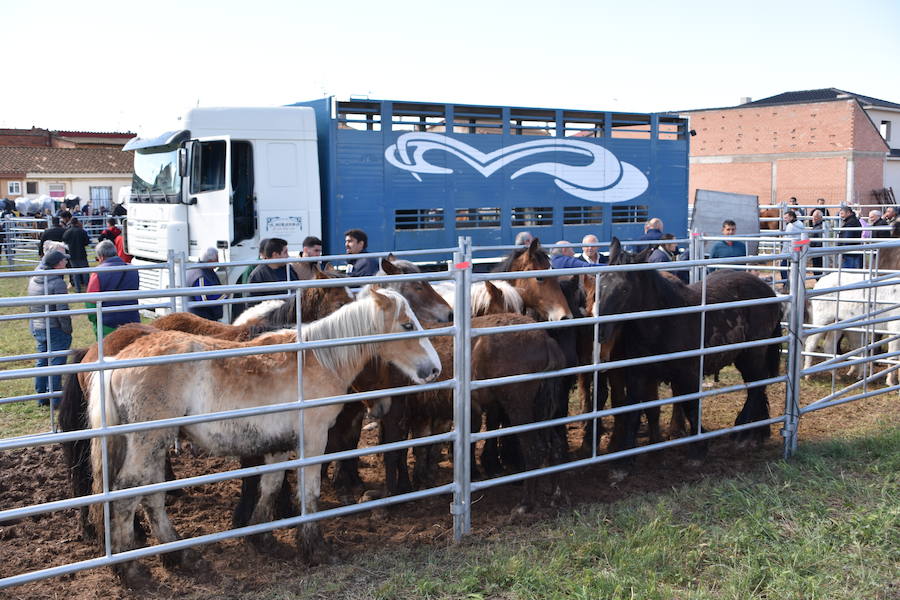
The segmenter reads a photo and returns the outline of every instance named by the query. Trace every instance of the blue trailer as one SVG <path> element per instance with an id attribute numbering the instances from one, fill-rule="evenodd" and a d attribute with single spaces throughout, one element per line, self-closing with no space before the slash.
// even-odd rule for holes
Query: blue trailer
<path id="1" fill-rule="evenodd" d="M 649 217 L 660 217 L 667 231 L 683 238 L 687 232 L 688 161 L 689 141 L 686 119 L 671 115 L 370 100 L 336 101 L 331 97 L 292 105 L 310 107 L 316 112 L 323 233 L 327 253 L 342 253 L 344 230 L 361 228 L 368 233 L 370 250 L 398 250 L 453 246 L 460 235 L 471 236 L 475 245 L 511 244 L 519 231 L 528 231 L 548 244 L 563 239 L 577 242 L 590 232 L 602 240 L 639 238 Z"/>

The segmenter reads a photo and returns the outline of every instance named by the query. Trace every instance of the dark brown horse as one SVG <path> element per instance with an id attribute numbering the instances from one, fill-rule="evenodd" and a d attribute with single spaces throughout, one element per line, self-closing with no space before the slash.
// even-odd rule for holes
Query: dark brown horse
<path id="1" fill-rule="evenodd" d="M 687 285 L 654 271 L 618 271 L 603 274 L 599 303 L 601 315 L 679 308 L 700 305 L 702 284 Z M 620 354 L 617 358 L 636 358 L 698 349 L 700 337 L 700 314 L 692 313 L 653 318 L 640 318 L 604 324 L 600 326 L 600 343 L 615 340 L 614 346 Z M 705 317 L 704 348 L 780 336 L 781 307 L 776 303 L 709 311 Z M 700 382 L 700 358 L 684 358 L 625 368 L 626 403 L 631 404 L 653 399 L 659 383 L 670 383 L 675 396 L 698 393 Z M 728 350 L 706 355 L 703 361 L 703 374 L 712 374 L 730 364 L 736 365 L 745 383 L 777 376 L 780 361 L 779 344 L 772 344 L 739 350 Z M 774 297 L 772 289 L 756 276 L 743 272 L 721 270 L 707 277 L 706 300 L 707 304 Z M 748 388 L 746 402 L 736 419 L 736 426 L 769 418 L 768 401 L 764 387 Z M 640 413 L 633 412 L 621 415 L 623 440 L 613 440 L 615 449 L 634 448 Z M 644 262 L 647 252 L 635 256 L 623 250 L 618 240 L 614 238 L 610 251 L 610 266 Z M 693 435 L 699 431 L 698 401 L 686 401 L 683 405 Z M 748 430 L 737 437 L 760 441 L 769 436 L 768 426 Z"/>
<path id="2" fill-rule="evenodd" d="M 549 334 L 542 330 L 528 330 L 477 337 L 472 346 L 472 379 L 485 379 L 561 369 L 564 365 L 561 350 Z M 489 417 L 487 422 L 500 422 L 512 426 L 554 418 L 552 399 L 559 394 L 559 379 L 554 378 L 480 389 L 472 392 L 472 431 L 479 431 L 483 414 Z M 393 404 L 391 414 L 382 420 L 383 442 L 391 442 L 449 431 L 453 424 L 453 393 L 447 389 L 418 394 L 402 405 L 403 413 L 395 413 Z M 389 495 L 431 485 L 435 477 L 439 448 L 432 446 L 414 447 L 415 463 L 411 484 L 404 451 L 385 454 L 386 485 Z M 546 462 L 555 463 L 562 460 L 566 452 L 552 432 L 537 430 L 513 436 L 521 456 L 521 467 L 533 470 Z M 522 315 L 505 313 L 472 318 L 472 327 L 490 327 L 534 323 L 533 319 Z M 442 362 L 442 379 L 453 377 L 453 339 L 448 337 L 433 337 L 432 343 Z M 489 476 L 498 473 L 501 468 L 495 445 L 486 444 L 481 465 Z M 532 506 L 537 487 L 533 480 L 526 480 L 519 510 L 527 510 Z"/>

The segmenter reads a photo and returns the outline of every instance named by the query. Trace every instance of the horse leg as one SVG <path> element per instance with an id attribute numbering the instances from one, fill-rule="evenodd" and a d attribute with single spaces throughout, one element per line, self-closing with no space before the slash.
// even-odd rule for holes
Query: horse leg
<path id="1" fill-rule="evenodd" d="M 827 334 L 821 333 L 817 333 L 808 336 L 805 341 L 804 346 L 804 354 L 805 352 L 803 369 L 806 370 L 813 366 L 813 358 L 810 353 L 815 352 L 818 345 L 822 339 Z M 811 375 L 805 375 L 804 379 L 809 380 Z M 832 333 L 828 333 L 829 337 L 833 335 Z"/>
<path id="2" fill-rule="evenodd" d="M 651 408 L 644 409 L 644 414 L 647 420 L 648 425 L 649 441 L 652 444 L 661 442 L 663 440 L 660 427 L 660 422 L 661 410 L 659 406 Z M 652 396 L 646 400 L 659 400 L 659 393 L 658 386 L 654 386 L 652 390 Z"/>
<path id="3" fill-rule="evenodd" d="M 335 424 L 329 431 L 328 442 L 325 452 L 329 453 L 354 449 L 358 447 L 361 435 L 362 423 L 366 410 L 362 402 L 352 402 L 343 405 Z M 359 465 L 358 458 L 350 458 L 335 462 L 332 477 L 332 482 L 338 495 L 347 503 L 352 491 L 364 487 L 358 471 Z M 321 468 L 326 469 L 328 464 L 323 464 Z"/>
<path id="4" fill-rule="evenodd" d="M 697 372 L 689 369 L 680 380 L 672 380 L 672 391 L 674 396 L 693 394 L 699 392 Z M 691 400 L 680 403 L 689 426 L 689 434 L 693 436 L 698 434 L 701 430 L 699 404 L 699 400 Z M 705 457 L 708 451 L 708 442 L 704 440 L 689 445 L 689 456 L 692 461 L 698 462 Z"/>
<path id="5" fill-rule="evenodd" d="M 297 539 L 298 553 L 302 561 L 312 564 L 317 564 L 327 560 L 329 556 L 320 526 L 317 521 L 302 523 L 297 530 Z M 311 409 L 307 419 L 304 434 L 304 450 L 307 457 L 319 456 L 323 454 L 327 444 L 328 428 L 321 423 L 323 415 L 317 413 L 317 409 Z M 304 480 L 303 485 L 298 484 L 301 505 L 306 515 L 317 511 L 321 485 L 321 469 L 319 465 L 313 465 L 303 468 Z"/>
<path id="6" fill-rule="evenodd" d="M 770 414 L 768 400 L 765 387 L 756 386 L 747 390 L 747 397 L 744 405 L 736 418 L 735 425 L 740 425 L 768 419 Z M 735 361 L 735 365 L 739 371 L 745 384 L 768 377 L 765 369 L 767 348 L 746 349 L 738 355 Z M 752 440 L 760 444 L 772 434 L 769 425 L 756 428 L 736 433 L 738 440 Z"/>
<path id="7" fill-rule="evenodd" d="M 408 410 L 414 410 L 406 395 L 392 398 L 391 407 L 381 420 L 380 439 L 381 443 L 389 443 L 406 440 L 409 435 Z M 388 495 L 395 495 L 411 491 L 412 487 L 409 476 L 407 462 L 408 449 L 385 452 L 383 459 L 385 472 L 385 484 Z"/>
<path id="8" fill-rule="evenodd" d="M 129 434 L 126 440 L 120 442 L 125 453 L 120 467 L 114 478 L 112 489 L 125 489 L 149 483 L 157 483 L 164 480 L 164 464 L 167 442 L 172 436 L 167 434 L 166 429 L 144 434 Z M 139 496 L 113 501 L 110 510 L 110 529 L 111 549 L 113 553 L 120 553 L 136 547 L 134 522 L 136 509 L 143 499 Z M 129 587 L 142 584 L 149 578 L 149 572 L 146 567 L 137 561 L 131 561 L 113 566 L 114 573 Z M 164 502 L 165 494 L 157 494 L 162 497 Z M 164 528 L 162 536 L 168 532 Z M 159 535 L 154 526 L 153 532 Z"/>

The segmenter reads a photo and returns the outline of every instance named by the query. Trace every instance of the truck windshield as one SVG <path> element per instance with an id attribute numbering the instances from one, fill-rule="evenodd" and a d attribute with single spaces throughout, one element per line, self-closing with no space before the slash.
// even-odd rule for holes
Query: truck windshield
<path id="1" fill-rule="evenodd" d="M 132 187 L 132 194 L 138 196 L 150 196 L 152 200 L 163 202 L 173 196 L 177 197 L 180 193 L 181 186 L 178 174 L 178 157 L 177 146 L 160 147 L 136 150 L 134 157 L 134 171 Z"/>

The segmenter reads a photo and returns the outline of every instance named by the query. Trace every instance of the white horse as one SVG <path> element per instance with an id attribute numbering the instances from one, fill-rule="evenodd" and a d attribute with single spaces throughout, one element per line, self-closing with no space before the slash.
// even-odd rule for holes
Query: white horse
<path id="1" fill-rule="evenodd" d="M 810 298 L 810 321 L 812 327 L 817 328 L 854 318 L 865 319 L 868 313 L 886 308 L 891 309 L 880 313 L 873 318 L 896 317 L 885 323 L 877 324 L 875 329 L 886 330 L 892 335 L 900 334 L 900 308 L 896 308 L 900 302 L 900 285 L 890 285 L 881 287 L 849 290 Z M 843 335 L 853 349 L 862 347 L 865 337 L 862 331 L 835 330 L 829 332 L 810 335 L 806 338 L 804 349 L 806 355 L 804 361 L 804 369 L 811 368 L 813 361 L 812 354 L 824 337 L 824 350 L 826 354 L 838 355 L 838 341 Z M 863 273 L 834 272 L 822 277 L 816 284 L 813 290 L 820 290 L 864 282 L 869 278 Z M 857 377 L 861 375 L 860 365 L 853 365 L 847 375 Z M 900 340 L 893 340 L 888 346 L 890 352 L 900 350 Z M 894 385 L 897 380 L 897 372 L 892 370 L 887 379 L 888 385 Z M 851 322 L 847 327 L 854 327 Z"/>
<path id="2" fill-rule="evenodd" d="M 274 353 L 138 367 L 115 370 L 106 379 L 106 422 L 111 425 L 202 414 L 298 401 L 297 352 Z M 113 490 L 164 481 L 165 450 L 178 434 L 213 455 L 256 456 L 287 451 L 296 447 L 300 429 L 297 414 L 278 413 L 131 433 L 109 438 L 109 481 Z M 304 351 L 302 382 L 304 399 L 342 395 L 370 358 L 379 357 L 394 364 L 415 382 L 431 381 L 440 374 L 441 362 L 427 337 Z M 362 300 L 347 304 L 333 314 L 303 327 L 302 338 L 307 341 L 422 330 L 406 299 L 392 290 L 373 290 Z M 249 342 L 232 342 L 174 331 L 152 333 L 128 345 L 115 360 L 223 349 L 255 347 L 296 342 L 296 330 L 283 330 L 263 335 Z M 154 534 L 163 544 L 179 539 L 166 514 L 163 492 L 115 501 L 111 506 L 112 551 L 116 553 L 135 547 L 133 517 L 138 504 L 143 504 Z M 305 410 L 303 436 L 305 456 L 310 457 L 323 454 L 328 433 L 343 405 L 335 404 Z M 251 523 L 271 520 L 271 502 L 281 481 L 281 472 L 263 476 L 261 497 Z M 316 512 L 320 486 L 320 466 L 305 467 L 305 482 L 300 499 L 307 512 Z M 320 551 L 321 533 L 317 522 L 310 522 L 298 528 L 298 548 L 306 558 Z M 99 493 L 103 482 L 100 439 L 93 439 L 92 452 L 94 491 Z M 115 568 L 126 582 L 146 576 L 146 569 L 134 561 Z M 92 427 L 100 427 L 99 378 L 95 378 L 89 408 Z M 183 550 L 163 562 L 173 564 L 196 556 Z M 100 505 L 94 505 L 93 512 L 100 532 Z"/>

